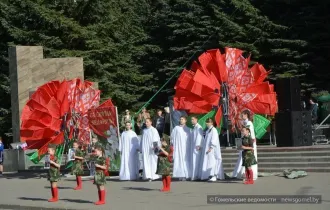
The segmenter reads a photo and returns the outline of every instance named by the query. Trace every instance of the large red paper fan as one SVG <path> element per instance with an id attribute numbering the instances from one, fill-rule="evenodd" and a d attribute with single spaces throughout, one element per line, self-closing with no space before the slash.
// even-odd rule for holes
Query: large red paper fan
<path id="1" fill-rule="evenodd" d="M 221 107 L 222 100 L 224 100 L 223 93 L 224 93 L 223 84 L 228 88 L 229 110 L 228 117 L 233 124 L 237 124 L 241 111 L 247 109 L 256 114 L 261 114 L 274 115 L 277 110 L 276 94 L 272 85 L 265 81 L 269 72 L 267 72 L 263 66 L 257 63 L 250 68 L 248 66 L 251 58 L 244 58 L 241 50 L 233 48 L 226 48 L 224 55 L 217 49 L 209 50 L 200 55 L 197 62 L 193 62 L 190 70 L 184 69 L 177 81 L 175 87 L 174 108 L 178 110 L 184 110 L 189 114 L 201 114 L 210 112 L 213 108 L 217 110 L 215 120 L 219 126 L 223 114 Z"/>
<path id="2" fill-rule="evenodd" d="M 27 149 L 38 149 L 38 154 L 41 155 L 47 153 L 48 144 L 55 144 L 57 145 L 63 143 L 64 139 L 64 132 L 66 121 L 66 115 L 69 111 L 69 107 L 67 91 L 68 85 L 67 81 L 60 82 L 58 81 L 51 81 L 38 88 L 27 103 L 22 112 L 21 121 L 22 119 L 20 134 L 22 142 L 27 142 Z"/>

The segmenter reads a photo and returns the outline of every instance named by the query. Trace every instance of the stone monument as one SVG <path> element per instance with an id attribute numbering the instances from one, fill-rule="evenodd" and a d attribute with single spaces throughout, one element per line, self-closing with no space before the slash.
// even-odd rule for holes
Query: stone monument
<path id="1" fill-rule="evenodd" d="M 43 56 L 43 48 L 40 46 L 17 46 L 9 48 L 9 69 L 10 73 L 11 95 L 12 118 L 13 136 L 13 142 L 20 142 L 20 118 L 22 110 L 26 103 L 29 99 L 31 94 L 40 86 L 50 81 L 55 80 L 73 79 L 76 78 L 84 79 L 83 64 L 83 58 L 49 58 L 45 59 Z"/>
<path id="2" fill-rule="evenodd" d="M 84 79 L 83 60 L 82 58 L 44 58 L 43 53 L 43 47 L 39 46 L 15 46 L 9 48 L 9 69 L 10 73 L 11 95 L 12 121 L 13 139 L 13 143 L 20 142 L 20 118 L 23 108 L 33 92 L 40 86 L 52 80 L 68 80 L 76 78 Z M 22 164 L 21 160 L 19 160 L 19 168 L 26 168 L 26 161 Z"/>

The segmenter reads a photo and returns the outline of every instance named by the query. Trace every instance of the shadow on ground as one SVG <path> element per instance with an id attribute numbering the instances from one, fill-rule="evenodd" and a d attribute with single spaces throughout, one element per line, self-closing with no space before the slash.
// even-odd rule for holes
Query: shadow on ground
<path id="1" fill-rule="evenodd" d="M 21 172 L 23 173 L 6 174 L 5 174 L 0 178 L 5 179 L 38 179 L 47 178 L 47 173 L 33 172 L 26 172 L 28 173 Z"/>
<path id="2" fill-rule="evenodd" d="M 47 199 L 39 198 L 25 197 L 19 197 L 17 198 L 21 200 L 36 201 L 49 201 Z"/>
<path id="3" fill-rule="evenodd" d="M 86 200 L 78 199 L 60 199 L 61 201 L 65 201 L 75 203 L 92 203 L 94 202 Z"/>
<path id="4" fill-rule="evenodd" d="M 7 210 L 11 209 L 15 210 L 19 209 L 26 210 L 42 210 L 40 209 L 47 210 L 57 210 L 61 209 L 70 210 L 74 210 L 76 209 L 61 208 L 55 207 L 57 208 L 47 207 L 36 207 L 30 206 L 18 205 L 14 205 L 0 204 L 0 209 L 9 209 Z"/>
<path id="5" fill-rule="evenodd" d="M 125 190 L 129 190 L 144 191 L 160 191 L 158 190 L 149 188 L 139 187 L 126 187 L 122 188 Z"/>
<path id="6" fill-rule="evenodd" d="M 78 199 L 60 199 L 58 200 L 63 201 L 75 203 L 92 203 L 94 202 L 86 200 Z M 41 198 L 25 197 L 19 197 L 18 199 L 22 200 L 31 201 L 42 201 L 44 202 L 49 200 Z"/>
<path id="7" fill-rule="evenodd" d="M 59 186 L 56 188 L 61 189 L 69 189 L 73 190 L 73 187 L 63 187 Z M 45 186 L 44 188 L 48 189 L 52 188 L 50 186 Z"/>

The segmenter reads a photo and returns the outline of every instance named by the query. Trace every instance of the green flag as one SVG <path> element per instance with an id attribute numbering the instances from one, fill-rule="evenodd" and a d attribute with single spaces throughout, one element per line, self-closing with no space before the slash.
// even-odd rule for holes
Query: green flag
<path id="1" fill-rule="evenodd" d="M 40 160 L 46 155 L 44 154 L 39 157 L 38 152 L 37 150 L 36 152 L 34 152 L 26 154 L 29 158 L 29 160 L 35 164 L 37 164 L 41 161 Z"/>
<path id="2" fill-rule="evenodd" d="M 56 149 L 55 154 L 56 158 L 62 162 L 62 156 L 64 149 L 64 144 L 60 144 L 62 145 L 58 145 Z"/>
<path id="3" fill-rule="evenodd" d="M 135 125 L 135 122 L 133 117 L 131 122 L 132 130 L 135 131 L 135 127 L 134 129 Z"/>
<path id="4" fill-rule="evenodd" d="M 187 122 L 187 126 L 191 128 L 193 127 L 191 123 L 191 119 L 194 115 L 195 116 L 198 118 L 198 124 L 200 124 L 203 129 L 206 129 L 206 122 L 205 124 L 206 119 L 211 118 L 214 120 L 214 118 L 216 114 L 216 110 L 211 110 L 210 112 L 206 114 L 192 115 L 188 116 Z M 217 128 L 218 133 L 220 133 L 220 129 L 222 124 L 222 120 L 221 119 L 221 124 Z"/>
<path id="5" fill-rule="evenodd" d="M 261 139 L 265 134 L 267 132 L 266 130 L 270 123 L 270 121 L 266 118 L 260 115 L 256 114 L 254 116 L 253 122 L 255 133 L 255 135 L 257 139 Z"/>
<path id="6" fill-rule="evenodd" d="M 211 110 L 211 111 L 200 118 L 198 118 L 198 124 L 200 124 L 203 129 L 206 129 L 206 119 L 210 118 L 214 119 L 215 114 L 216 116 L 216 112 L 215 110 Z"/>
<path id="7" fill-rule="evenodd" d="M 46 154 L 40 155 L 40 158 L 38 152 L 38 151 L 34 152 L 33 152 L 26 154 L 29 158 L 29 160 L 35 164 L 38 164 L 41 160 Z M 60 145 L 56 148 L 55 155 L 58 159 L 60 158 L 62 154 L 64 149 L 64 145 Z"/>
<path id="8" fill-rule="evenodd" d="M 72 167 L 73 163 L 73 161 L 69 161 L 67 164 L 65 169 L 68 169 Z"/>

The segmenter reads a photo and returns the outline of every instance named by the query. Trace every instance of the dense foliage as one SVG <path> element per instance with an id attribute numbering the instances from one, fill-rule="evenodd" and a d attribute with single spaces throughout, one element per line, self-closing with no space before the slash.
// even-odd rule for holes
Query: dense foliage
<path id="1" fill-rule="evenodd" d="M 10 133 L 11 124 L 10 101 L 10 90 L 8 64 L 8 45 L 40 45 L 44 47 L 45 57 L 62 57 L 73 56 L 84 57 L 85 79 L 99 82 L 99 87 L 102 91 L 102 98 L 112 98 L 121 111 L 127 108 L 137 110 L 176 72 L 185 67 L 189 68 L 190 61 L 207 49 L 213 48 L 236 47 L 245 50 L 247 55 L 252 54 L 252 62 L 260 62 L 273 71 L 270 77 L 274 80 L 279 77 L 300 75 L 305 89 L 328 89 L 330 60 L 328 53 L 330 49 L 329 14 L 325 9 L 330 7 L 327 0 L 314 2 L 313 6 L 306 0 L 287 1 L 283 0 L 144 0 L 93 0 L 0 0 L 0 96 L 2 100 L 0 107 L 0 133 Z M 151 107 L 161 106 L 165 104 L 175 82 L 175 77 L 152 102 Z"/>

